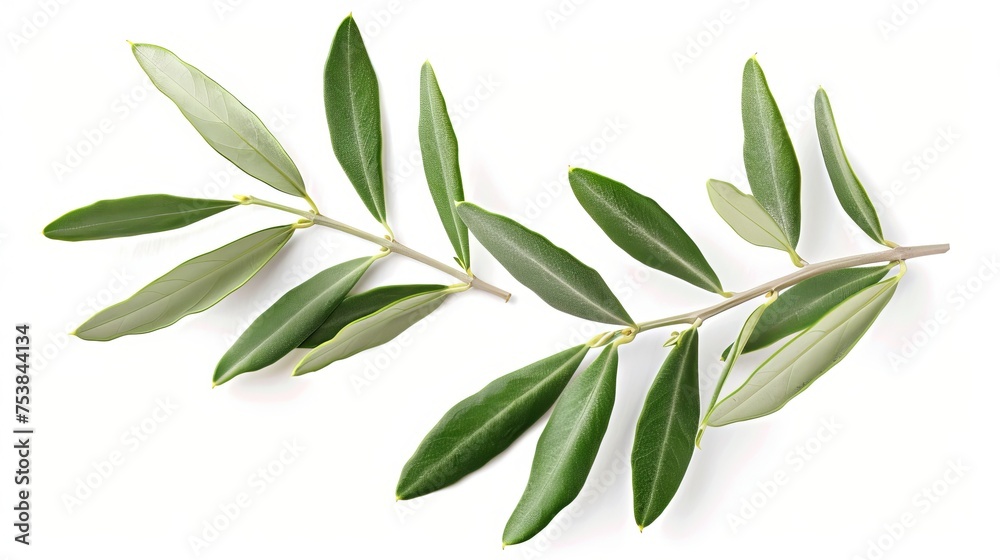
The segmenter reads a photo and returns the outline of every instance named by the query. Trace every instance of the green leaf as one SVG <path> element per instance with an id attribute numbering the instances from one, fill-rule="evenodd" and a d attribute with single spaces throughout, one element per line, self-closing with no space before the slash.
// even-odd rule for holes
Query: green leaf
<path id="1" fill-rule="evenodd" d="M 185 117 L 216 151 L 245 172 L 280 191 L 303 198 L 312 204 L 299 171 L 283 148 L 258 117 L 224 88 L 196 68 L 186 63 L 167 49 L 152 44 L 133 44 L 132 49 L 137 61 L 156 87 L 175 103 Z"/>
<path id="2" fill-rule="evenodd" d="M 861 290 L 828 312 L 816 323 L 798 335 L 772 355 L 754 371 L 744 384 L 714 407 L 708 418 L 708 425 L 719 426 L 760 417 L 778 410 L 846 356 L 872 324 L 893 294 L 901 276 L 897 275 Z"/>
<path id="3" fill-rule="evenodd" d="M 874 284 L 883 278 L 894 267 L 893 263 L 876 267 L 850 268 L 831 271 L 803 281 L 781 293 L 764 313 L 745 346 L 744 353 L 754 351 L 768 346 L 787 336 L 800 331 L 813 324 L 831 309 L 862 289 Z M 728 354 L 729 348 L 723 354 L 723 360 Z"/>
<path id="4" fill-rule="evenodd" d="M 335 155 L 364 204 L 375 218 L 385 225 L 386 216 L 382 163 L 382 136 L 378 82 L 359 29 L 352 16 L 347 16 L 336 32 L 325 68 L 324 81 L 324 95 L 328 124 Z"/>
<path id="5" fill-rule="evenodd" d="M 569 314 L 599 322 L 618 325 L 634 325 L 634 322 L 599 274 L 566 251 L 539 234 L 506 217 L 489 212 L 471 203 L 458 203 L 459 215 L 484 247 L 520 282 L 534 292 L 552 307 Z"/>
<path id="6" fill-rule="evenodd" d="M 799 164 L 788 133 L 776 103 L 768 87 L 763 71 L 754 56 L 745 65 L 743 77 L 742 110 L 744 133 L 744 161 L 748 179 L 753 195 L 776 221 L 793 248 L 797 245 L 800 231 L 800 194 L 801 180 Z"/>
<path id="7" fill-rule="evenodd" d="M 79 326 L 73 334 L 82 339 L 106 341 L 126 335 L 146 333 L 167 327 L 187 315 L 200 312 L 214 305 L 247 282 L 278 252 L 291 237 L 295 229 L 291 224 L 269 228 L 249 235 L 183 263 L 143 288 L 126 300 L 100 311 Z"/>
<path id="8" fill-rule="evenodd" d="M 332 339 L 347 325 L 400 300 L 417 294 L 446 289 L 447 286 L 436 284 L 421 284 L 417 285 L 390 285 L 378 287 L 360 293 L 347 296 L 315 331 L 298 346 L 302 348 L 313 348 Z"/>
<path id="9" fill-rule="evenodd" d="M 87 206 L 68 212 L 45 227 L 43 233 L 48 238 L 67 241 L 80 241 L 132 236 L 181 228 L 238 205 L 237 201 L 214 200 L 187 198 L 161 194 L 152 194 L 100 201 Z"/>
<path id="10" fill-rule="evenodd" d="M 218 386 L 243 373 L 259 370 L 279 360 L 302 343 L 337 307 L 379 256 L 360 258 L 338 264 L 324 270 L 287 292 L 262 314 L 247 328 L 219 361 L 213 377 L 213 386 Z"/>
<path id="11" fill-rule="evenodd" d="M 427 435 L 403 468 L 396 490 L 397 499 L 412 499 L 435 491 L 454 483 L 466 475 L 480 468 L 508 447 L 551 407 L 568 383 L 589 349 L 585 344 L 565 350 L 496 379 L 478 392 L 460 402 L 448 411 Z"/>
<path id="12" fill-rule="evenodd" d="M 677 492 L 692 457 L 699 423 L 700 409 L 698 374 L 698 329 L 689 329 L 681 334 L 676 345 L 664 362 L 651 385 L 637 423 L 631 461 L 635 520 L 641 529 L 651 524 L 664 510 Z"/>
<path id="13" fill-rule="evenodd" d="M 617 345 L 612 344 L 607 347 L 590 366 L 570 382 L 557 401 L 538 442 L 526 489 L 506 525 L 503 536 L 504 546 L 524 542 L 538 533 L 566 506 L 579 494 L 593 465 L 609 422 L 615 398 L 618 358 Z"/>
<path id="14" fill-rule="evenodd" d="M 886 245 L 877 213 L 863 186 L 857 177 L 848 159 L 841 141 L 828 96 L 824 89 L 820 88 L 815 95 L 815 117 L 820 146 L 828 173 L 840 204 L 855 223 L 876 242 Z"/>
<path id="15" fill-rule="evenodd" d="M 726 351 L 725 363 L 717 381 L 716 386 L 695 439 L 695 445 L 700 447 L 700 443 L 710 415 L 717 402 L 723 387 L 739 356 L 743 354 L 746 345 L 761 318 L 773 302 L 769 296 L 768 300 L 756 308 L 745 321 L 734 342 Z M 735 347 L 735 352 L 729 351 Z"/>
<path id="16" fill-rule="evenodd" d="M 655 201 L 614 180 L 584 169 L 570 168 L 569 181 L 577 200 L 613 242 L 639 262 L 677 277 L 703 289 L 722 294 L 724 291 L 717 276 L 695 243 L 668 213 Z"/>
<path id="17" fill-rule="evenodd" d="M 455 250 L 460 265 L 467 271 L 470 265 L 468 229 L 458 216 L 455 203 L 465 200 L 459 164 L 458 142 L 447 109 L 434 72 L 429 62 L 425 62 L 421 68 L 420 98 L 419 139 L 425 176 L 434 202 L 446 232 Z"/>
<path id="18" fill-rule="evenodd" d="M 462 286 L 418 294 L 393 303 L 344 327 L 334 338 L 316 347 L 303 358 L 295 368 L 293 375 L 297 376 L 316 371 L 336 362 L 368 349 L 376 347 L 391 340 L 438 308 L 448 295 L 467 287 Z"/>
<path id="19" fill-rule="evenodd" d="M 788 252 L 796 266 L 804 266 L 803 262 L 779 226 L 755 198 L 742 192 L 732 184 L 710 178 L 707 184 L 710 201 L 717 212 L 738 235 L 750 243 L 759 246 L 773 248 Z"/>

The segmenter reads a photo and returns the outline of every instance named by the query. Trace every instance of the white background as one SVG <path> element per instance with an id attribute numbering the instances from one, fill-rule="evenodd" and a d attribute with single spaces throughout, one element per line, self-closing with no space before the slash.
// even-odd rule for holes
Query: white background
<path id="1" fill-rule="evenodd" d="M 715 557 L 828 559 L 979 557 L 995 543 L 997 494 L 995 320 L 998 284 L 985 262 L 997 258 L 996 3 L 899 0 L 825 2 L 720 0 L 699 3 L 511 1 L 485 6 L 468 2 L 126 1 L 60 3 L 20 0 L 2 4 L 3 118 L 2 329 L 12 355 L 15 322 L 30 322 L 34 343 L 31 548 L 13 543 L 12 439 L 1 444 L 3 550 L 12 558 L 184 558 L 197 556 L 191 541 L 242 491 L 251 503 L 199 553 L 203 558 L 336 557 L 504 558 Z M 457 296 L 405 339 L 302 378 L 288 378 L 293 358 L 210 391 L 213 365 L 243 327 L 278 296 L 320 268 L 372 252 L 372 246 L 318 227 L 301 233 L 263 273 L 215 308 L 154 334 L 95 344 L 65 336 L 99 306 L 124 298 L 177 263 L 249 232 L 288 220 L 272 210 L 239 208 L 186 229 L 153 236 L 74 244 L 46 240 L 39 232 L 53 217 L 96 200 L 152 192 L 223 198 L 239 193 L 296 202 L 231 168 L 199 138 L 170 102 L 147 86 L 125 40 L 163 44 L 216 79 L 273 126 L 324 213 L 377 232 L 330 150 L 322 99 L 322 69 L 335 28 L 352 10 L 363 30 L 382 90 L 390 221 L 401 240 L 446 261 L 451 255 L 420 170 L 416 134 L 419 64 L 432 60 L 457 125 L 467 199 L 523 220 L 598 269 L 639 321 L 710 304 L 716 296 L 644 268 L 615 248 L 589 220 L 564 185 L 567 164 L 591 168 L 655 197 L 697 241 L 729 290 L 741 290 L 791 270 L 785 254 L 744 244 L 712 211 L 703 184 L 709 176 L 744 184 L 741 174 L 740 78 L 745 59 L 756 52 L 792 133 L 803 171 L 803 255 L 810 262 L 877 249 L 841 212 L 825 174 L 812 122 L 812 96 L 820 83 L 829 91 L 847 150 L 878 205 L 888 238 L 904 244 L 951 242 L 949 254 L 916 260 L 884 315 L 845 361 L 777 415 L 708 432 L 680 492 L 662 517 L 641 535 L 633 524 L 627 459 L 644 392 L 664 355 L 661 333 L 647 334 L 623 350 L 616 410 L 579 507 L 537 538 L 501 553 L 501 531 L 525 484 L 539 424 L 489 466 L 444 491 L 413 502 L 394 503 L 393 492 L 400 468 L 442 412 L 495 377 L 593 335 L 594 326 L 554 311 L 517 283 L 477 244 L 472 248 L 475 273 L 516 293 L 509 305 L 481 292 Z M 743 307 L 702 327 L 702 372 L 708 397 L 717 359 L 750 308 Z M 379 265 L 363 284 L 450 280 L 397 257 Z M 304 449 L 263 489 L 255 473 L 281 459 L 284 445 Z M 0 385 L 6 426 L 13 427 L 12 374 Z M 105 477 L 99 467 L 115 452 L 124 461 Z M 901 533 L 886 530 L 907 513 L 915 522 Z M 739 366 L 738 378 L 762 358 L 754 355 Z M 122 436 L 134 428 L 151 432 L 139 441 Z"/>

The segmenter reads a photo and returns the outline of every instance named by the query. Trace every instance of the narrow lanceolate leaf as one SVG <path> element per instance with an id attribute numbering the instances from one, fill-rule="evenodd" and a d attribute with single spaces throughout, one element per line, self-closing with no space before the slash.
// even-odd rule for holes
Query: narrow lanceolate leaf
<path id="1" fill-rule="evenodd" d="M 299 346 L 303 348 L 313 348 L 332 339 L 347 325 L 402 299 L 418 294 L 446 289 L 447 286 L 436 284 L 421 284 L 417 285 L 391 285 L 378 287 L 360 293 L 347 296 L 333 311 L 322 324 L 317 327 Z"/>
<path id="2" fill-rule="evenodd" d="M 319 273 L 287 292 L 262 314 L 248 327 L 220 360 L 213 376 L 213 385 L 220 385 L 243 373 L 255 371 L 272 364 L 293 350 L 323 322 L 343 300 L 347 294 L 361 278 L 377 257 L 363 257 L 335 265 Z"/>
<path id="3" fill-rule="evenodd" d="M 478 392 L 460 402 L 447 412 L 427 435 L 403 468 L 396 490 L 397 499 L 412 499 L 446 487 L 481 467 L 508 447 L 549 409 L 563 391 L 590 348 L 580 345 L 541 360 L 496 379 Z"/>
<path id="4" fill-rule="evenodd" d="M 695 445 L 700 447 L 700 443 L 710 415 L 717 402 L 726 381 L 738 358 L 743 352 L 745 347 L 761 318 L 773 302 L 769 299 L 756 308 L 745 321 L 734 343 L 724 353 L 725 363 L 717 381 L 716 386 L 695 439 Z"/>
<path id="5" fill-rule="evenodd" d="M 128 299 L 100 311 L 77 328 L 73 334 L 85 340 L 107 341 L 126 335 L 147 333 L 170 325 L 187 315 L 200 312 L 214 305 L 248 281 L 285 245 L 295 230 L 293 225 L 273 227 L 254 233 L 185 262 L 141 289 Z"/>
<path id="6" fill-rule="evenodd" d="M 674 496 L 683 478 L 693 454 L 700 413 L 698 377 L 698 333 L 695 328 L 683 332 L 652 383 L 638 420 L 631 459 L 634 515 L 640 529 L 650 525 L 664 510 Z"/>
<path id="7" fill-rule="evenodd" d="M 151 44 L 132 44 L 132 50 L 140 65 L 156 87 L 175 103 L 182 113 L 213 149 L 245 172 L 280 191 L 304 198 L 312 204 L 299 171 L 283 148 L 259 118 L 224 88 L 196 68 L 186 63 L 168 50 Z"/>
<path id="8" fill-rule="evenodd" d="M 382 168 L 382 136 L 378 82 L 359 29 L 352 16 L 347 16 L 336 32 L 326 65 L 324 77 L 324 94 L 328 124 L 335 155 L 366 207 L 377 220 L 386 224 L 386 216 Z"/>
<path id="9" fill-rule="evenodd" d="M 238 205 L 237 201 L 198 199 L 159 194 L 154 194 L 99 201 L 67 213 L 46 226 L 43 231 L 44 235 L 52 239 L 71 241 L 93 240 L 132 236 L 181 228 Z"/>
<path id="10" fill-rule="evenodd" d="M 707 184 L 710 201 L 717 212 L 738 235 L 750 243 L 759 246 L 773 248 L 788 252 L 796 266 L 802 266 L 802 261 L 780 227 L 755 198 L 742 192 L 732 184 L 722 181 L 710 179 Z"/>
<path id="11" fill-rule="evenodd" d="M 556 309 L 588 320 L 617 325 L 634 325 L 633 321 L 606 283 L 597 272 L 566 251 L 539 234 L 506 217 L 489 212 L 473 204 L 465 202 L 458 204 L 459 215 L 482 245 L 519 281 Z"/>
<path id="12" fill-rule="evenodd" d="M 857 177 L 848 159 L 841 141 L 828 96 L 824 89 L 820 88 L 815 96 L 815 119 L 821 150 L 834 190 L 841 205 L 854 222 L 877 243 L 886 244 L 877 213 L 864 187 Z"/>
<path id="13" fill-rule="evenodd" d="M 719 279 L 695 243 L 668 213 L 655 201 L 614 180 L 586 170 L 575 168 L 569 171 L 569 182 L 578 201 L 612 241 L 641 263 L 677 277 L 703 289 L 722 294 L 723 290 Z"/>
<path id="14" fill-rule="evenodd" d="M 316 347 L 303 358 L 292 373 L 297 376 L 316 371 L 336 362 L 368 349 L 376 347 L 391 340 L 438 308 L 450 294 L 460 288 L 446 288 L 446 289 L 418 294 L 393 303 L 344 327 L 334 338 Z"/>
<path id="15" fill-rule="evenodd" d="M 715 406 L 708 419 L 708 425 L 719 426 L 760 417 L 775 412 L 804 390 L 824 373 L 842 360 L 868 329 L 893 295 L 899 280 L 898 275 L 862 290 L 832 309 L 813 325 L 798 335 L 777 351 L 755 370 L 743 385 Z"/>
<path id="16" fill-rule="evenodd" d="M 744 160 L 748 178 L 753 195 L 776 221 L 793 248 L 797 245 L 800 231 L 800 194 L 801 180 L 799 164 L 788 133 L 776 103 L 768 87 L 763 71 L 755 57 L 746 62 L 743 76 L 742 109 L 744 132 Z"/>
<path id="17" fill-rule="evenodd" d="M 526 489 L 506 525 L 503 536 L 503 545 L 515 544 L 526 541 L 538 533 L 566 506 L 577 496 L 583 487 L 594 462 L 609 422 L 615 398 L 618 358 L 617 345 L 609 345 L 590 366 L 570 382 L 557 401 L 550 417 L 538 441 Z"/>
<path id="18" fill-rule="evenodd" d="M 425 62 L 421 68 L 420 98 L 419 139 L 425 176 L 434 202 L 443 225 L 463 268 L 468 269 L 470 265 L 468 230 L 458 215 L 454 204 L 464 200 L 464 195 L 459 163 L 457 139 L 441 92 L 434 71 L 429 62 Z"/>
<path id="19" fill-rule="evenodd" d="M 775 301 L 769 305 L 747 341 L 743 352 L 751 352 L 768 346 L 787 336 L 800 331 L 815 323 L 832 308 L 859 291 L 878 282 L 894 267 L 893 263 L 882 266 L 842 269 L 829 272 L 803 281 L 781 293 Z M 728 354 L 729 348 L 723 354 L 724 360 Z"/>

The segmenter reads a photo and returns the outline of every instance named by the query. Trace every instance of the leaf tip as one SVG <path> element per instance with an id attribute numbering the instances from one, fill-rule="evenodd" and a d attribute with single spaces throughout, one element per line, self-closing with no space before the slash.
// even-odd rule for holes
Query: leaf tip
<path id="1" fill-rule="evenodd" d="M 643 533 L 644 527 L 641 523 L 637 525 L 639 526 L 638 527 L 640 534 Z"/>

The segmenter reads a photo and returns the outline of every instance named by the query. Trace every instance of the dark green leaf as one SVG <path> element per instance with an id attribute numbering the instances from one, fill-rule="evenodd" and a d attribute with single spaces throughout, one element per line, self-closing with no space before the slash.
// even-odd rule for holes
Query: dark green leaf
<path id="1" fill-rule="evenodd" d="M 569 181 L 575 195 L 582 206 L 613 242 L 639 262 L 677 277 L 703 289 L 719 293 L 724 292 L 717 276 L 695 243 L 668 213 L 655 201 L 614 180 L 583 169 L 573 168 L 569 170 Z"/>
<path id="2" fill-rule="evenodd" d="M 834 270 L 803 281 L 783 292 L 777 298 L 764 312 L 747 342 L 743 352 L 748 353 L 768 346 L 789 335 L 800 331 L 816 322 L 832 308 L 859 291 L 874 284 L 883 278 L 894 265 L 889 264 L 882 266 Z M 728 356 L 729 347 L 723 354 L 723 360 Z"/>
<path id="3" fill-rule="evenodd" d="M 348 324 L 332 339 L 316 347 L 303 358 L 295 368 L 293 375 L 297 376 L 316 371 L 336 362 L 368 349 L 376 347 L 391 340 L 438 308 L 450 294 L 468 287 L 463 285 L 459 287 L 450 287 L 440 290 L 418 294 L 390 304 L 376 312 Z"/>
<path id="4" fill-rule="evenodd" d="M 313 348 L 334 338 L 344 327 L 393 303 L 417 294 L 446 289 L 447 286 L 436 284 L 422 284 L 418 285 L 393 285 L 383 286 L 359 293 L 347 296 L 315 331 L 298 346 L 304 348 Z"/>
<path id="5" fill-rule="evenodd" d="M 238 205 L 237 201 L 198 199 L 159 194 L 150 194 L 117 199 L 103 200 L 67 213 L 46 226 L 42 233 L 48 238 L 67 241 L 95 240 L 131 236 L 177 229 L 191 224 Z"/>
<path id="6" fill-rule="evenodd" d="M 280 191 L 303 198 L 312 204 L 299 171 L 280 144 L 257 116 L 220 85 L 196 68 L 187 64 L 167 49 L 149 44 L 133 44 L 132 49 L 137 61 L 156 87 L 175 103 L 185 117 L 216 151 L 245 172 Z"/>
<path id="7" fill-rule="evenodd" d="M 598 273 L 561 248 L 539 234 L 506 217 L 489 212 L 471 203 L 458 203 L 459 215 L 482 244 L 516 279 L 534 292 L 552 307 L 569 314 L 598 322 L 620 325 L 633 325 L 633 321 Z"/>
<path id="8" fill-rule="evenodd" d="M 272 364 L 293 350 L 328 317 L 365 273 L 377 257 L 363 257 L 335 265 L 319 273 L 287 292 L 262 314 L 246 329 L 218 363 L 213 379 L 213 385 L 220 385 L 243 373 L 255 371 Z"/>
<path id="9" fill-rule="evenodd" d="M 252 278 L 288 241 L 295 230 L 294 226 L 288 225 L 270 228 L 254 233 L 185 262 L 143 288 L 126 300 L 102 310 L 86 321 L 73 333 L 81 339 L 107 341 L 126 335 L 151 332 L 170 325 L 187 315 L 200 312 L 212 306 Z"/>
<path id="10" fill-rule="evenodd" d="M 594 362 L 570 382 L 557 401 L 538 442 L 526 489 L 506 525 L 503 536 L 504 545 L 514 544 L 526 541 L 538 533 L 566 506 L 577 496 L 582 489 L 595 460 L 609 422 L 615 398 L 618 360 L 617 346 L 613 344 L 604 349 Z"/>
<path id="11" fill-rule="evenodd" d="M 820 145 L 826 167 L 836 194 L 841 205 L 854 222 L 877 243 L 886 244 L 877 213 L 869 198 L 865 189 L 857 177 L 848 159 L 840 138 L 829 99 L 824 89 L 820 88 L 815 96 L 815 116 Z"/>
<path id="12" fill-rule="evenodd" d="M 744 160 L 749 182 L 753 195 L 776 221 L 793 247 L 798 244 L 801 217 L 800 200 L 801 177 L 799 165 L 788 133 L 776 103 L 769 89 L 763 71 L 754 56 L 745 65 L 743 77 L 742 108 L 744 132 Z"/>
<path id="13" fill-rule="evenodd" d="M 652 523 L 664 510 L 677 492 L 692 457 L 699 423 L 700 407 L 698 369 L 698 329 L 690 329 L 683 332 L 653 381 L 638 419 L 631 461 L 635 519 L 641 530 Z"/>
<path id="14" fill-rule="evenodd" d="M 711 426 L 720 426 L 761 417 L 777 411 L 812 384 L 815 380 L 842 360 L 868 330 L 894 293 L 900 277 L 896 275 L 879 283 L 863 289 L 832 309 L 814 324 L 795 337 L 771 356 L 754 371 L 744 384 L 716 405 L 709 414 L 707 424 Z"/>
<path id="15" fill-rule="evenodd" d="M 397 499 L 412 499 L 446 487 L 481 467 L 508 447 L 549 409 L 564 389 L 588 351 L 589 347 L 581 345 L 543 359 L 497 379 L 478 392 L 460 402 L 450 409 L 426 436 L 402 470 L 396 491 Z"/>
<path id="16" fill-rule="evenodd" d="M 376 219 L 385 225 L 386 217 L 382 163 L 382 136 L 378 82 L 359 29 L 352 16 L 348 16 L 336 32 L 326 65 L 324 77 L 324 94 L 328 124 L 335 155 L 366 207 Z"/>
<path id="17" fill-rule="evenodd" d="M 436 207 L 447 234 L 456 252 L 460 265 L 467 270 L 470 265 L 468 230 L 458 215 L 454 204 L 464 200 L 464 195 L 459 163 L 458 142 L 447 109 L 434 72 L 429 62 L 425 62 L 421 68 L 419 138 L 425 176 Z"/>

